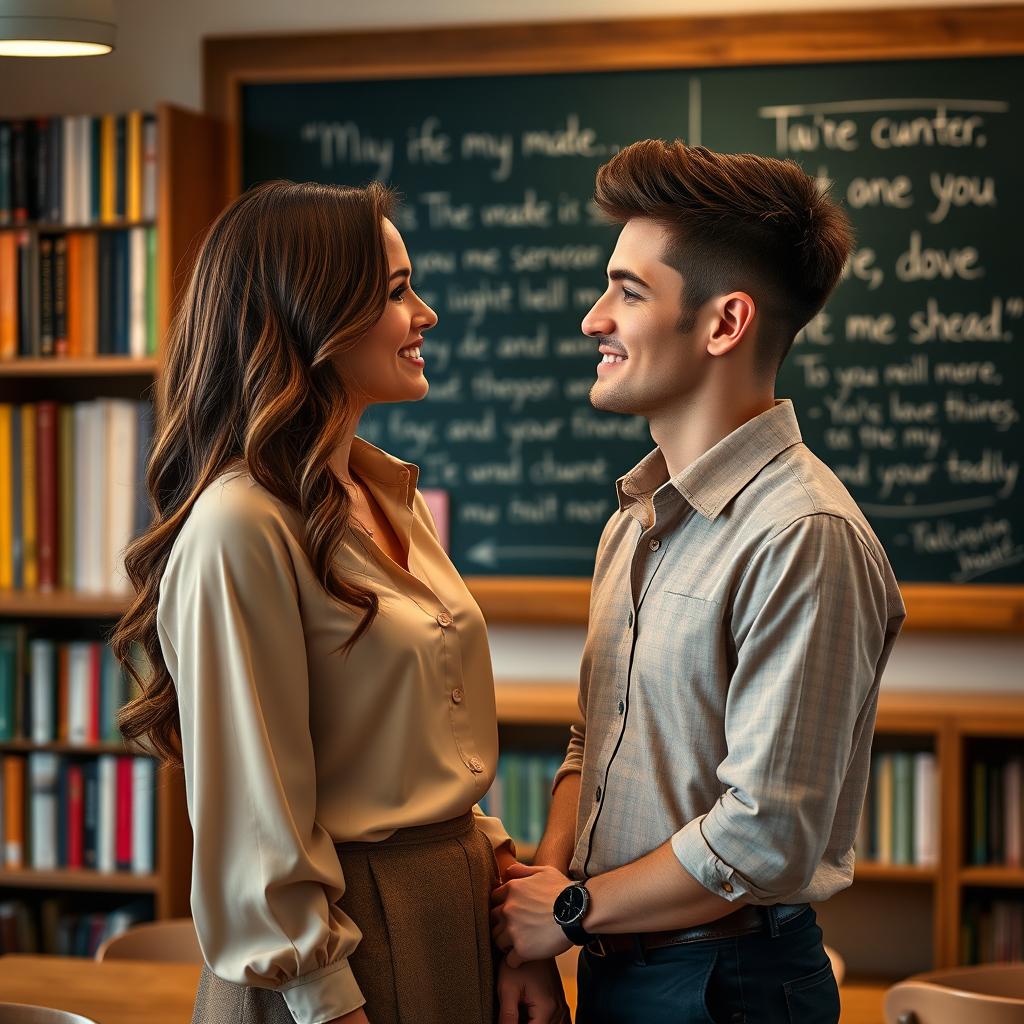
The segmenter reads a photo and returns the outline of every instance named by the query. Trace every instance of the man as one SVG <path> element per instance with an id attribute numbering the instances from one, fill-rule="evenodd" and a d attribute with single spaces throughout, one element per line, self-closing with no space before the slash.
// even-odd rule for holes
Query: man
<path id="1" fill-rule="evenodd" d="M 645 416 L 657 448 L 617 483 L 619 503 L 599 542 L 580 686 L 581 724 L 574 726 L 535 867 L 517 867 L 495 896 L 494 937 L 511 963 L 551 956 L 580 943 L 578 1024 L 732 1021 L 838 1022 L 838 991 L 809 902 L 824 900 L 852 883 L 855 839 L 865 795 L 879 680 L 905 613 L 895 579 L 879 542 L 840 481 L 803 445 L 791 403 L 774 399 L 775 376 L 799 329 L 819 311 L 837 282 L 853 244 L 848 220 L 796 163 L 649 140 L 625 148 L 598 172 L 595 199 L 607 216 L 624 225 L 609 264 L 607 290 L 582 323 L 603 354 L 590 401 L 598 409 Z"/>

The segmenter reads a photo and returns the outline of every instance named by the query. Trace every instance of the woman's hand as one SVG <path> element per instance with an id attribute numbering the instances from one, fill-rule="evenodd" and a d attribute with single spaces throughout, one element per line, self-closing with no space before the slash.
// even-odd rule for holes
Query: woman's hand
<path id="1" fill-rule="evenodd" d="M 527 1020 L 532 1024 L 569 1024 L 570 1016 L 556 962 L 552 959 L 529 962 L 513 969 L 503 959 L 499 966 L 497 987 L 500 1004 L 499 1024 L 520 1024 L 520 1006 L 527 1010 Z"/>

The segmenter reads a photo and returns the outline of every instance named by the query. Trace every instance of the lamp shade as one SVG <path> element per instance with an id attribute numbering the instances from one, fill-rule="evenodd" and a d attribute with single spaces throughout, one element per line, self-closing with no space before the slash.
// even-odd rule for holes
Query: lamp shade
<path id="1" fill-rule="evenodd" d="M 96 55 L 110 52 L 116 44 L 116 24 L 112 0 L 0 0 L 0 56 L 73 56 Z"/>

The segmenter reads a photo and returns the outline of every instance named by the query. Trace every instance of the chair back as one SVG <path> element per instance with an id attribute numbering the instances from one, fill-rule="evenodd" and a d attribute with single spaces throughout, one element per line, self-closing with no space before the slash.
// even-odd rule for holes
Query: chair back
<path id="1" fill-rule="evenodd" d="M 60 1010 L 24 1004 L 6 1003 L 0 1003 L 0 1024 L 98 1024 L 94 1020 L 71 1012 Z"/>
<path id="2" fill-rule="evenodd" d="M 101 945 L 96 954 L 95 960 L 122 959 L 203 964 L 203 957 L 193 923 L 192 918 L 180 918 L 137 925 L 109 939 Z"/>
<path id="3" fill-rule="evenodd" d="M 939 970 L 914 976 L 891 987 L 885 995 L 884 1010 L 886 1024 L 986 1024 L 1020 1024 L 1024 1019 L 1024 964 L 995 964 Z"/>

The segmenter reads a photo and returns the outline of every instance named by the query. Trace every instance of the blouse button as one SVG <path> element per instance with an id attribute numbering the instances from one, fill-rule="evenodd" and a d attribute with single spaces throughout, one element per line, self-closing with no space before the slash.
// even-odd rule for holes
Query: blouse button
<path id="1" fill-rule="evenodd" d="M 475 756 L 468 761 L 468 767 L 475 773 L 482 773 L 484 769 L 484 765 L 480 759 Z"/>
<path id="2" fill-rule="evenodd" d="M 464 697 L 464 691 L 460 688 L 455 688 L 451 694 L 451 699 L 454 704 L 460 704 Z"/>
<path id="3" fill-rule="evenodd" d="M 453 619 L 449 612 L 445 610 L 443 610 L 437 614 L 436 619 L 440 626 L 446 628 L 452 625 Z"/>

